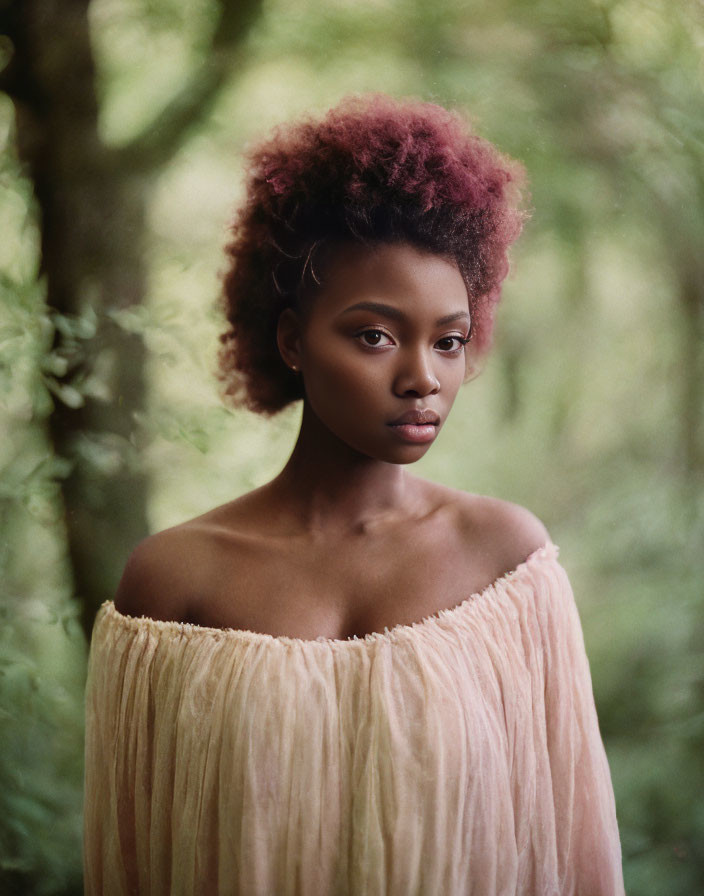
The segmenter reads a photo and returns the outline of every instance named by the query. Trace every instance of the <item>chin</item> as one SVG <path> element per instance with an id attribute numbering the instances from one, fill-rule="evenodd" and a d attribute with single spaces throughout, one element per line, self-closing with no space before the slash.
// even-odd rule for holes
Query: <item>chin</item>
<path id="1" fill-rule="evenodd" d="M 374 459 L 388 463 L 400 465 L 409 465 L 419 461 L 428 451 L 431 445 L 409 445 L 405 446 L 398 446 L 382 451 L 368 454 Z"/>

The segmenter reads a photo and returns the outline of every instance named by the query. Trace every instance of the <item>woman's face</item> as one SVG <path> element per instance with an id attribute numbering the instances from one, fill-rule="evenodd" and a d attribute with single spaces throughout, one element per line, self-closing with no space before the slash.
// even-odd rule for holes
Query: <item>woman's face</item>
<path id="1" fill-rule="evenodd" d="M 302 316 L 289 315 L 280 322 L 279 340 L 285 360 L 297 366 L 303 378 L 307 407 L 330 432 L 359 453 L 389 463 L 410 463 L 423 456 L 443 425 L 465 376 L 465 344 L 470 326 L 468 297 L 462 276 L 453 261 L 402 243 L 371 248 L 354 245 L 342 247 L 327 266 L 324 283 Z"/>

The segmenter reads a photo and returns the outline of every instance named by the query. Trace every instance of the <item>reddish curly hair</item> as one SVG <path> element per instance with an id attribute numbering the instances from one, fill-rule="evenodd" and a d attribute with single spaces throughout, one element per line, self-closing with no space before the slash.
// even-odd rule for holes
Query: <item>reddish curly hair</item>
<path id="1" fill-rule="evenodd" d="M 227 401 L 270 415 L 303 396 L 302 380 L 290 371 L 279 355 L 276 339 L 277 318 L 285 307 L 299 307 L 303 295 L 312 293 L 320 280 L 312 264 L 322 248 L 352 241 L 370 245 L 402 242 L 455 260 L 465 282 L 470 302 L 472 360 L 486 353 L 490 345 L 495 310 L 508 269 L 507 249 L 520 233 L 525 215 L 520 207 L 524 177 L 523 167 L 471 132 L 460 116 L 435 104 L 374 94 L 346 98 L 320 120 L 306 120 L 276 129 L 272 137 L 249 150 L 246 200 L 233 223 L 221 304 L 230 328 L 220 336 L 219 373 Z"/>

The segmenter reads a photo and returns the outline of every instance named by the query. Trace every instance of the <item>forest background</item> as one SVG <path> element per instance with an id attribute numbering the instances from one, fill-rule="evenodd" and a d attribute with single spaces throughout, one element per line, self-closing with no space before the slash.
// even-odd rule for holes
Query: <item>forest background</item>
<path id="1" fill-rule="evenodd" d="M 2 893 L 81 894 L 83 698 L 89 632 L 99 604 L 111 597 L 131 547 L 146 534 L 187 519 L 269 479 L 284 463 L 296 435 L 297 409 L 267 420 L 221 406 L 214 374 L 219 320 L 216 307 L 226 225 L 242 192 L 241 155 L 248 142 L 294 115 L 325 110 L 346 93 L 376 90 L 440 102 L 470 113 L 478 132 L 526 164 L 532 187 L 532 217 L 513 255 L 493 353 L 481 378 L 466 386 L 439 441 L 417 470 L 432 479 L 526 504 L 545 521 L 573 582 L 591 663 L 597 707 L 615 786 L 627 891 L 632 896 L 691 896 L 704 878 L 704 430 L 702 423 L 704 383 L 704 9 L 700 0 L 434 0 L 71 0 L 0 0 L 0 577 L 0 889 Z"/>

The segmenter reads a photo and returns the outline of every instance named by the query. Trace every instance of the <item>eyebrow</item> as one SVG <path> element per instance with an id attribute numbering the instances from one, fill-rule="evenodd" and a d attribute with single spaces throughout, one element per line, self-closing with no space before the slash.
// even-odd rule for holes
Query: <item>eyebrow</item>
<path id="1" fill-rule="evenodd" d="M 365 310 L 374 312 L 395 320 L 405 320 L 407 316 L 401 309 L 383 303 L 368 301 L 357 303 L 345 309 L 342 313 L 344 314 L 358 310 Z M 436 320 L 436 326 L 442 326 L 454 322 L 462 320 L 470 321 L 469 314 L 466 310 L 446 315 Z"/>

